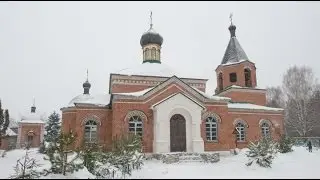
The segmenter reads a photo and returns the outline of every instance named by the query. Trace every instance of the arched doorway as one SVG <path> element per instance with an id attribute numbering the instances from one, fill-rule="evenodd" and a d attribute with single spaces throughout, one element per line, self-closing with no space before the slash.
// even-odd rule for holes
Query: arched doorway
<path id="1" fill-rule="evenodd" d="M 173 152 L 186 152 L 186 121 L 184 117 L 180 114 L 176 114 L 172 116 L 170 120 L 170 151 Z"/>

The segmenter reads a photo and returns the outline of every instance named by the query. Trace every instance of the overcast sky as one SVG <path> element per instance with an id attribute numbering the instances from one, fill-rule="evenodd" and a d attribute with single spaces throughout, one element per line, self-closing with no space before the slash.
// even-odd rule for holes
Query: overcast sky
<path id="1" fill-rule="evenodd" d="M 29 112 L 34 96 L 36 100 L 37 110 L 48 115 L 55 110 L 60 112 L 60 108 L 67 104 L 74 97 L 83 93 L 82 83 L 86 80 L 86 69 L 89 68 L 89 79 L 92 85 L 91 94 L 108 93 L 109 74 L 142 62 L 142 51 L 139 43 L 141 35 L 149 28 L 149 12 L 153 10 L 153 22 L 155 30 L 163 36 L 164 40 L 162 48 L 162 62 L 181 72 L 196 76 L 203 76 L 209 79 L 207 92 L 213 95 L 216 84 L 215 69 L 221 61 L 230 37 L 228 27 L 230 23 L 229 14 L 233 11 L 233 22 L 237 27 L 236 36 L 251 61 L 256 62 L 258 87 L 263 87 L 280 85 L 285 71 L 292 65 L 305 65 L 312 66 L 318 78 L 320 75 L 319 43 L 320 39 L 320 2 L 107 2 L 0 2 L 0 96 L 4 108 L 8 108 L 12 118 L 20 119 L 20 113 Z"/>

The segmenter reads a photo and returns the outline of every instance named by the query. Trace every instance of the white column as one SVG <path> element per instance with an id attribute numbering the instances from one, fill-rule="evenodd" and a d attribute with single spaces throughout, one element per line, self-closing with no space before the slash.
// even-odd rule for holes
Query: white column
<path id="1" fill-rule="evenodd" d="M 198 111 L 195 116 L 192 117 L 192 138 L 193 148 L 193 152 L 204 152 L 204 144 L 203 140 L 201 136 L 201 111 Z"/>

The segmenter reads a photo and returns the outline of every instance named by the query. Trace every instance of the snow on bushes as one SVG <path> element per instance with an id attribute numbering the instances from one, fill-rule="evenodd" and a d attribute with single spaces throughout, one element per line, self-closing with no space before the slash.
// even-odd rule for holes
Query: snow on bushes
<path id="1" fill-rule="evenodd" d="M 39 172 L 35 169 L 41 166 L 36 162 L 37 161 L 33 158 L 30 158 L 29 155 L 29 151 L 30 150 L 26 149 L 25 156 L 17 160 L 17 163 L 15 167 L 14 166 L 15 174 L 11 175 L 10 178 L 11 179 L 35 179 L 40 177 L 40 172 Z"/>
<path id="2" fill-rule="evenodd" d="M 282 137 L 281 135 L 280 141 L 278 143 L 278 149 L 280 153 L 285 153 L 292 152 L 293 150 L 292 148 L 295 142 L 294 141 L 294 140 L 289 137 L 288 137 L 284 135 Z"/>
<path id="3" fill-rule="evenodd" d="M 143 160 L 144 156 L 141 152 L 141 141 L 139 136 L 131 135 L 126 136 L 115 137 L 113 144 L 113 148 L 111 152 L 98 152 L 95 154 L 97 161 L 94 166 L 95 166 L 94 171 L 91 172 L 99 178 L 124 178 L 131 175 L 132 171 L 136 169 L 140 169 L 143 164 Z"/>
<path id="4" fill-rule="evenodd" d="M 259 166 L 263 167 L 267 167 L 271 168 L 272 161 L 274 158 L 277 152 L 277 143 L 275 142 L 270 138 L 263 138 L 256 142 L 257 143 L 250 142 L 249 146 L 248 147 L 249 149 L 248 154 L 245 155 L 250 158 L 248 163 L 246 163 L 247 166 L 251 166 L 253 162 L 256 162 Z"/>

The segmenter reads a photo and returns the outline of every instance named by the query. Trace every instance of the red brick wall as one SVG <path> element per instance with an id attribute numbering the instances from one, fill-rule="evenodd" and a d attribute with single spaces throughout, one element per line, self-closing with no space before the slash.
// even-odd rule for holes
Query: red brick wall
<path id="1" fill-rule="evenodd" d="M 75 110 L 70 112 L 66 111 L 62 113 L 62 128 L 64 132 L 67 132 L 71 130 L 76 133 L 77 137 L 77 140 L 75 144 L 76 147 L 79 147 L 83 141 L 84 135 L 84 126 L 83 122 L 88 118 L 96 116 L 97 118 L 101 123 L 101 125 L 98 125 L 98 137 L 99 143 L 105 147 L 106 149 L 111 144 L 112 124 L 112 111 L 109 109 L 104 109 L 98 108 L 100 109 L 84 108 L 79 108 Z"/>
<path id="2" fill-rule="evenodd" d="M 250 67 L 251 71 L 252 87 L 256 87 L 257 83 L 256 76 L 256 69 L 253 63 L 247 62 L 249 61 L 244 61 L 244 62 L 232 65 L 226 66 L 220 66 L 216 69 L 217 85 L 218 86 L 219 85 L 219 81 L 218 76 L 219 78 L 219 73 L 222 72 L 223 76 L 223 89 L 224 89 L 229 86 L 234 85 L 245 87 L 245 79 L 244 70 L 246 67 Z M 231 73 L 236 73 L 237 75 L 237 81 L 235 82 L 230 82 L 230 78 L 229 75 Z"/>
<path id="3" fill-rule="evenodd" d="M 113 136 L 120 135 L 123 133 L 127 133 L 128 131 L 128 121 L 124 119 L 128 112 L 132 111 L 133 110 L 139 110 L 143 112 L 147 117 L 147 122 L 144 122 L 144 125 L 143 130 L 144 128 L 143 137 L 143 143 L 145 152 L 152 152 L 153 150 L 153 112 L 150 108 L 150 106 L 177 92 L 180 92 L 183 88 L 178 85 L 174 83 L 169 85 L 170 87 L 166 90 L 162 92 L 160 92 L 152 96 L 145 100 L 149 102 L 145 103 L 134 103 L 116 102 L 112 105 L 113 109 L 113 121 L 112 119 Z M 176 86 L 171 86 L 174 84 Z M 181 89 L 177 88 L 180 87 Z"/>
<path id="4" fill-rule="evenodd" d="M 113 106 L 113 116 L 112 125 L 113 131 L 112 135 L 113 137 L 128 133 L 128 119 L 125 119 L 126 116 L 128 112 L 135 110 L 141 111 L 147 116 L 147 120 L 143 122 L 143 136 L 142 140 L 143 146 L 145 152 L 152 152 L 153 150 L 153 113 L 148 104 L 142 104 L 122 103 L 114 103 Z"/>
<path id="5" fill-rule="evenodd" d="M 111 92 L 116 93 L 123 93 L 134 92 L 141 91 L 154 86 L 155 85 L 133 85 L 117 84 L 113 84 L 111 88 Z"/>
<path id="6" fill-rule="evenodd" d="M 1 141 L 0 149 L 3 150 L 8 150 L 8 144 L 9 146 L 8 141 L 8 139 L 6 137 L 2 137 L 4 138 L 1 138 L 0 142 Z"/>
<path id="7" fill-rule="evenodd" d="M 234 113 L 227 113 L 227 108 L 215 107 L 208 107 L 208 109 L 213 111 L 220 116 L 222 120 L 221 123 L 218 123 L 218 142 L 211 142 L 206 140 L 205 123 L 205 118 L 202 122 L 201 128 L 201 134 L 204 141 L 205 147 L 205 151 L 211 151 L 228 150 L 236 147 L 235 139 L 235 135 L 232 133 L 235 127 L 233 124 L 236 119 L 241 119 L 247 122 L 249 126 L 246 131 L 246 142 L 238 142 L 237 145 L 238 148 L 243 148 L 247 146 L 250 141 L 255 141 L 262 137 L 262 132 L 258 122 L 262 119 L 266 119 L 273 122 L 277 122 L 281 125 L 280 128 L 282 134 L 283 132 L 283 116 L 265 113 L 253 114 L 245 114 L 242 112 L 238 114 Z M 271 134 L 273 138 L 277 140 L 280 138 L 280 134 L 277 131 L 277 129 L 274 125 L 271 129 Z"/>
<path id="8" fill-rule="evenodd" d="M 28 133 L 29 131 L 33 131 L 34 132 L 33 139 L 31 146 L 32 147 L 39 147 L 41 142 L 40 141 L 41 128 L 42 124 L 30 124 L 25 123 L 21 124 L 21 130 L 20 143 L 23 148 L 25 146 L 23 145 L 27 142 L 28 138 Z"/>
<path id="9" fill-rule="evenodd" d="M 63 122 L 63 129 L 66 130 L 71 128 L 77 132 L 79 139 L 83 138 L 84 127 L 81 124 L 88 114 L 94 115 L 98 116 L 102 124 L 99 128 L 99 142 L 105 144 L 107 148 L 110 148 L 112 136 L 113 137 L 124 134 L 128 132 L 128 120 L 125 118 L 128 112 L 135 110 L 142 111 L 148 119 L 143 121 L 143 144 L 145 152 L 153 152 L 153 112 L 150 108 L 150 106 L 177 92 L 186 91 L 176 83 L 172 83 L 163 89 L 164 90 L 144 100 L 145 102 L 127 103 L 128 100 L 121 100 L 112 104 L 112 111 L 108 109 L 101 109 L 79 108 L 72 113 L 65 111 L 62 116 Z M 226 103 L 217 103 L 213 105 L 207 106 L 207 111 L 211 111 L 219 115 L 222 120 L 218 125 L 218 142 L 206 142 L 204 119 L 201 127 L 201 134 L 204 140 L 206 151 L 227 150 L 235 147 L 235 140 L 232 134 L 234 128 L 233 121 L 239 117 L 244 120 L 249 124 L 249 128 L 247 132 L 247 141 L 251 140 L 255 140 L 259 138 L 261 131 L 258 126 L 260 119 L 266 118 L 275 121 L 282 121 L 284 117 L 260 112 L 255 114 L 235 113 L 230 113 L 227 108 Z M 239 144 L 238 147 L 244 147 L 247 143 Z M 133 102 L 133 100 L 129 101 Z"/>
<path id="10" fill-rule="evenodd" d="M 123 93 L 140 91 L 148 88 L 153 87 L 158 85 L 158 83 L 161 83 L 169 79 L 168 77 L 162 77 L 142 76 L 135 76 L 117 75 L 111 74 L 110 77 L 111 81 L 109 89 L 111 93 Z M 206 84 L 207 80 L 199 79 L 186 78 L 182 78 L 181 80 L 193 87 L 195 87 L 201 91 L 205 92 Z"/>
<path id="11" fill-rule="evenodd" d="M 223 94 L 222 96 L 228 97 L 232 99 L 233 102 L 246 102 L 259 105 L 265 106 L 266 104 L 266 94 L 262 92 L 256 92 L 242 91 L 243 89 L 241 91 L 231 90 L 230 91 Z"/>

